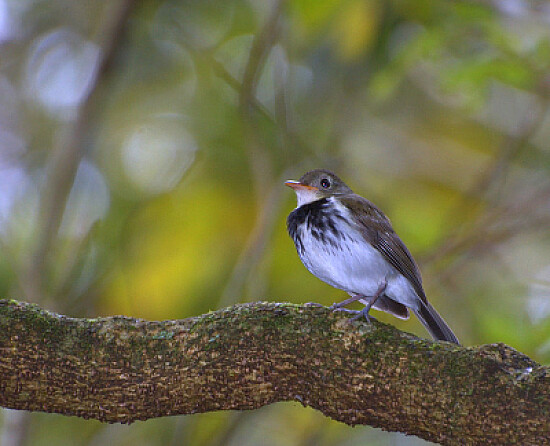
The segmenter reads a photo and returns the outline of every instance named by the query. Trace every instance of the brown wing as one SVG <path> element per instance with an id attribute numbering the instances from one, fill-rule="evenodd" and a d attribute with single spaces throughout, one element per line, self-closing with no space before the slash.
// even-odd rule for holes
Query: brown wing
<path id="1" fill-rule="evenodd" d="M 396 270 L 409 280 L 418 295 L 422 301 L 426 302 L 426 297 L 422 285 L 422 279 L 417 265 L 408 249 L 392 228 L 390 220 L 371 202 L 360 196 L 354 194 L 352 195 L 346 195 L 344 203 L 351 211 L 360 216 L 359 221 L 360 230 L 366 240 L 373 245 Z"/>

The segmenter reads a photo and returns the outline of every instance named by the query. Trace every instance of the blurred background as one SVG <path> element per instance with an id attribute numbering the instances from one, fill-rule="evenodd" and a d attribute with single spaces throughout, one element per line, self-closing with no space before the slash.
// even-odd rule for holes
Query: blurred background
<path id="1" fill-rule="evenodd" d="M 381 206 L 421 265 L 427 295 L 465 345 L 504 342 L 545 364 L 550 358 L 550 5 L 545 1 L 329 0 L 188 0 L 130 1 L 0 0 L 0 297 L 35 302 L 51 310 L 78 317 L 123 315 L 151 319 L 185 318 L 239 302 L 260 301 L 332 303 L 347 297 L 309 274 L 299 260 L 285 227 L 286 216 L 295 206 L 295 195 L 282 182 L 317 167 L 334 169 L 354 190 Z M 426 442 L 365 427 L 350 428 L 292 402 L 241 413 L 226 412 L 167 418 L 121 426 L 51 415 L 4 410 L 0 416 L 0 439 L 2 446 L 43 445 L 420 445 Z M 429 337 L 415 318 L 404 322 L 375 311 L 376 317 L 423 337 Z"/>

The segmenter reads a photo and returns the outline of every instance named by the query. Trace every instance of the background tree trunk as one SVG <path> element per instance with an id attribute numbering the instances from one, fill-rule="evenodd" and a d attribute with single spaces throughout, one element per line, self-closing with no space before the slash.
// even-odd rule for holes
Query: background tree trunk
<path id="1" fill-rule="evenodd" d="M 404 432 L 443 444 L 546 444 L 550 441 L 550 378 L 548 370 L 510 347 L 500 344 L 466 348 L 419 339 L 383 323 L 350 322 L 344 314 L 331 312 L 324 307 L 269 303 L 239 305 L 186 320 L 152 322 L 124 317 L 75 319 L 47 312 L 32 304 L 0 300 L 0 405 L 8 408 L 57 413 L 114 422 L 126 423 L 162 416 L 232 409 L 253 409 L 278 401 L 296 401 L 319 410 L 327 416 L 351 425 L 366 424 L 387 430 Z"/>

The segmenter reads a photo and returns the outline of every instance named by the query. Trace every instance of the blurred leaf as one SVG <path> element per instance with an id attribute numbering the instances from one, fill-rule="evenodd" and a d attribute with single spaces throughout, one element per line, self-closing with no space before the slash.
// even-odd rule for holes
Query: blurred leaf
<path id="1" fill-rule="evenodd" d="M 509 85 L 519 88 L 531 88 L 534 84 L 533 73 L 527 66 L 519 61 L 499 59 L 489 59 L 475 60 L 466 60 L 462 65 L 456 64 L 449 70 L 443 80 L 443 86 L 452 91 L 458 91 L 463 89 L 472 90 L 472 94 L 478 94 L 482 95 L 491 80 L 498 80 Z"/>
<path id="2" fill-rule="evenodd" d="M 320 31 L 334 16 L 342 5 L 342 2 L 347 0 L 297 0 L 290 2 L 289 6 L 300 30 L 305 36 L 309 36 Z"/>

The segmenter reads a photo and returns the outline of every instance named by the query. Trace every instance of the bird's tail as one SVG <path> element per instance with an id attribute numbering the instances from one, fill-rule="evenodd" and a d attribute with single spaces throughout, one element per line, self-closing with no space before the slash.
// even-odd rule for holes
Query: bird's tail
<path id="1" fill-rule="evenodd" d="M 413 310 L 415 314 L 435 340 L 441 340 L 451 342 L 460 345 L 458 339 L 447 324 L 430 303 L 421 301 L 420 309 L 416 310 Z"/>

